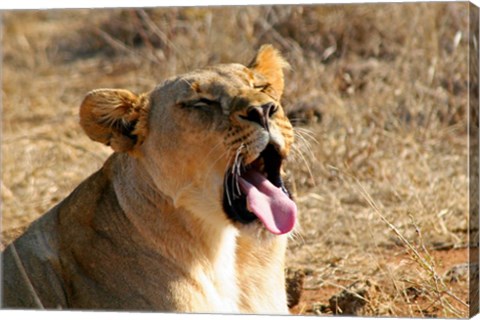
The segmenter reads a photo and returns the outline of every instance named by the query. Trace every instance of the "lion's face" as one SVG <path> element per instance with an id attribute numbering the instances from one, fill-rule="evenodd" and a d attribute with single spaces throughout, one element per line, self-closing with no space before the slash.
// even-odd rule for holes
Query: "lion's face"
<path id="1" fill-rule="evenodd" d="M 124 90 L 105 90 L 95 91 L 86 98 L 82 106 L 81 124 L 92 139 L 112 145 L 116 151 L 130 153 L 148 172 L 158 189 L 165 195 L 171 198 L 176 207 L 183 207 L 209 223 L 216 224 L 233 224 L 241 228 L 245 226 L 263 227 L 275 234 L 288 233 L 294 226 L 297 208 L 290 198 L 281 178 L 282 165 L 293 142 L 293 129 L 280 104 L 280 98 L 283 91 L 283 68 L 286 64 L 275 49 L 266 45 L 259 52 L 250 67 L 237 64 L 227 64 L 199 70 L 168 80 L 148 94 L 138 97 Z M 114 106 L 107 112 L 105 107 L 107 103 Z M 104 129 L 107 124 L 111 131 Z"/>

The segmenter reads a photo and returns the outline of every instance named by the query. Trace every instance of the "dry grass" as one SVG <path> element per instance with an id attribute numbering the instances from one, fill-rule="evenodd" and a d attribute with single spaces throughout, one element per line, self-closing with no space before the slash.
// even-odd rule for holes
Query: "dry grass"
<path id="1" fill-rule="evenodd" d="M 282 51 L 293 67 L 288 74 L 284 105 L 291 110 L 313 108 L 321 113 L 321 122 L 298 126 L 298 148 L 303 149 L 303 156 L 295 155 L 291 170 L 301 213 L 302 232 L 292 241 L 288 255 L 289 265 L 306 269 L 305 295 L 314 294 L 294 311 L 302 313 L 315 313 L 314 302 L 325 304 L 330 296 L 357 281 L 374 282 L 366 304 L 359 314 L 369 315 L 467 317 L 467 279 L 446 280 L 442 275 L 454 265 L 468 260 L 464 249 L 468 242 L 467 106 L 468 88 L 468 34 L 469 12 L 467 3 L 420 3 L 416 4 L 224 7 L 203 9 L 101 10 L 10 12 L 4 14 L 3 59 L 2 214 L 4 244 L 12 240 L 26 225 L 64 197 L 85 177 L 100 167 L 111 150 L 88 140 L 78 125 L 77 113 L 81 98 L 91 89 L 103 87 L 123 87 L 139 92 L 148 90 L 168 76 L 209 64 L 237 61 L 247 63 L 261 43 L 272 43 Z"/>

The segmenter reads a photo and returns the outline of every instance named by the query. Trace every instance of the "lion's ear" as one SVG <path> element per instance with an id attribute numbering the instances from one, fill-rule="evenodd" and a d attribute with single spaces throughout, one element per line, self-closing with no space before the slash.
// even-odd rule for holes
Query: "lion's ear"
<path id="1" fill-rule="evenodd" d="M 267 44 L 261 46 L 252 62 L 249 64 L 249 68 L 253 70 L 254 72 L 262 74 L 267 80 L 270 84 L 278 100 L 279 100 L 283 92 L 284 88 L 284 76 L 283 69 L 289 67 L 288 63 L 281 55 L 279 51 L 275 49 L 272 45 Z"/>
<path id="2" fill-rule="evenodd" d="M 114 89 L 99 89 L 89 92 L 82 102 L 80 109 L 80 124 L 88 136 L 95 141 L 101 142 L 112 147 L 112 149 L 118 152 L 127 152 L 133 150 L 135 146 L 142 143 L 147 133 L 148 100 L 145 94 L 138 96 L 128 90 Z"/>

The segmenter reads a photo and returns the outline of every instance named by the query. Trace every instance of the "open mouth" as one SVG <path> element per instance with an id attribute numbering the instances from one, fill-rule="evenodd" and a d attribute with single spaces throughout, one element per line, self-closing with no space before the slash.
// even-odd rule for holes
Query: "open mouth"
<path id="1" fill-rule="evenodd" d="M 232 221 L 247 224 L 257 220 L 261 221 L 267 230 L 274 234 L 282 234 L 290 232 L 294 227 L 296 219 L 296 206 L 284 184 L 281 177 L 280 170 L 283 159 L 273 145 L 269 144 L 261 153 L 258 158 L 248 165 L 241 165 L 235 170 L 229 170 L 225 177 L 225 181 L 223 197 L 223 208 L 227 215 Z"/>

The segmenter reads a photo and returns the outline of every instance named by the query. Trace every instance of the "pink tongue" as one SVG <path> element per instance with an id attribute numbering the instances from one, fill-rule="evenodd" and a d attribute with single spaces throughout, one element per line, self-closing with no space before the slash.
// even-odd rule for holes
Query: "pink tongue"
<path id="1" fill-rule="evenodd" d="M 274 234 L 284 234 L 290 232 L 293 228 L 295 224 L 297 211 L 296 204 L 279 188 L 275 186 L 261 174 L 258 172 L 251 170 L 239 178 L 240 186 L 242 190 L 246 195 L 247 199 L 247 208 L 259 218 L 270 232 Z"/>

